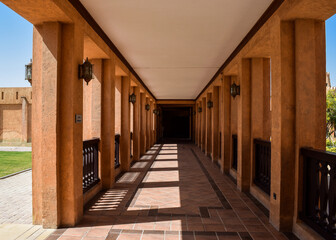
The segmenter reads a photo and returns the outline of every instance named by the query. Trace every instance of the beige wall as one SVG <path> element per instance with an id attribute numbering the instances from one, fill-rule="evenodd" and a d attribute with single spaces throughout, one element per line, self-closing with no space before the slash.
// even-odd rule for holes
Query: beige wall
<path id="1" fill-rule="evenodd" d="M 86 140 L 94 138 L 100 138 L 101 132 L 101 84 L 102 60 L 96 59 L 91 60 L 94 65 L 94 78 L 90 81 L 88 85 L 83 81 L 83 140 Z"/>
<path id="2" fill-rule="evenodd" d="M 27 88 L 0 88 L 0 142 L 31 142 L 31 115 L 32 91 L 31 86 Z M 27 104 L 23 104 L 22 105 L 23 101 L 27 101 Z M 22 108 L 26 107 L 26 109 Z"/>
<path id="3" fill-rule="evenodd" d="M 238 131 L 237 123 L 238 119 L 238 109 L 237 111 L 238 105 L 238 97 L 234 97 L 236 98 L 231 98 L 231 127 L 232 135 L 237 135 Z M 237 83 L 235 84 L 239 85 L 239 82 L 237 77 L 236 76 L 232 76 L 231 79 L 231 83 Z"/>
<path id="4" fill-rule="evenodd" d="M 115 134 L 121 134 L 121 78 L 120 76 L 116 76 L 115 81 Z"/>

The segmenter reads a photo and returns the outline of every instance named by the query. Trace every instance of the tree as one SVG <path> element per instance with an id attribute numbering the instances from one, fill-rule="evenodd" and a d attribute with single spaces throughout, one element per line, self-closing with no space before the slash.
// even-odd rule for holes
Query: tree
<path id="1" fill-rule="evenodd" d="M 330 140 L 331 135 L 335 132 L 336 120 L 336 91 L 335 89 L 331 89 L 327 92 L 326 105 L 326 119 L 327 127 L 326 138 L 327 136 Z"/>

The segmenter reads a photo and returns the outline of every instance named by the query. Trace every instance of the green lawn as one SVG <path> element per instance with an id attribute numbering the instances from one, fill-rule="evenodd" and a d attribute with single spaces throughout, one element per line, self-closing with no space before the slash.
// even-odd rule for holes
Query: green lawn
<path id="1" fill-rule="evenodd" d="M 0 151 L 0 177 L 20 171 L 30 168 L 31 168 L 32 164 L 31 156 L 31 152 L 4 152 Z"/>

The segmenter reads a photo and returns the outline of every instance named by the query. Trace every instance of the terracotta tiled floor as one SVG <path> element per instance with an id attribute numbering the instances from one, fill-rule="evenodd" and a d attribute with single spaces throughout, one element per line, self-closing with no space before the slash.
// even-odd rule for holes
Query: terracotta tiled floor
<path id="1" fill-rule="evenodd" d="M 114 188 L 100 194 L 86 209 L 83 220 L 76 228 L 60 229 L 50 236 L 49 239 L 128 239 L 160 239 L 164 240 L 177 239 L 185 240 L 190 239 L 242 240 L 255 239 L 287 239 L 283 234 L 278 232 L 268 223 L 268 219 L 265 215 L 253 202 L 248 196 L 236 190 L 236 186 L 230 178 L 221 174 L 219 170 L 196 146 L 189 144 L 165 144 L 161 145 L 156 145 L 139 161 L 133 164 L 130 171 L 119 178 Z"/>

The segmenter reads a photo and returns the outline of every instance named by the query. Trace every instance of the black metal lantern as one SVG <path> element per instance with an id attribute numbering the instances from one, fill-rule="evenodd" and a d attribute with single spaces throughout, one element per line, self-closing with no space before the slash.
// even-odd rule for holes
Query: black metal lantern
<path id="1" fill-rule="evenodd" d="M 213 103 L 210 99 L 207 103 L 207 106 L 209 109 L 213 107 Z"/>
<path id="2" fill-rule="evenodd" d="M 93 80 L 93 66 L 89 61 L 87 57 L 83 64 L 80 64 L 79 66 L 78 75 L 79 79 L 84 79 L 88 85 L 89 82 L 92 78 Z"/>
<path id="3" fill-rule="evenodd" d="M 238 95 L 240 95 L 240 86 L 235 84 L 236 83 L 233 83 L 230 88 L 230 92 L 232 97 L 234 98 Z"/>
<path id="4" fill-rule="evenodd" d="M 130 101 L 133 105 L 136 101 L 136 96 L 133 92 L 129 97 L 129 103 Z"/>
<path id="5" fill-rule="evenodd" d="M 150 106 L 151 105 L 147 104 L 146 103 L 145 108 L 148 112 L 150 110 Z"/>
<path id="6" fill-rule="evenodd" d="M 32 83 L 32 60 L 29 61 L 31 62 L 26 65 L 25 66 L 25 80 L 29 81 L 31 85 Z"/>
<path id="7" fill-rule="evenodd" d="M 200 107 L 198 107 L 198 112 L 201 113 L 202 112 L 202 108 Z"/>

